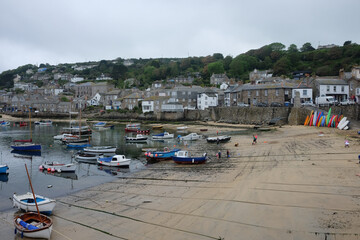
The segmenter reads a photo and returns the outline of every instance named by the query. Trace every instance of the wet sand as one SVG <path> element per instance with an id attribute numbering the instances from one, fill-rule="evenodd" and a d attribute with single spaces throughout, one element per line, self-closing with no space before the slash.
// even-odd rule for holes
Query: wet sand
<path id="1" fill-rule="evenodd" d="M 358 162 L 360 140 L 355 130 L 343 131 L 335 129 L 295 126 L 284 126 L 273 131 L 258 133 L 258 144 L 252 145 L 252 136 L 241 135 L 233 136 L 230 142 L 216 146 L 208 144 L 213 151 L 209 153 L 211 159 L 204 165 L 176 165 L 170 161 L 150 165 L 146 170 L 136 173 L 128 178 L 120 178 L 111 183 L 98 186 L 58 199 L 52 218 L 54 225 L 51 239 L 223 239 L 360 239 L 360 166 Z M 15 210 L 0 214 L 0 229 L 5 240 L 14 238 L 12 221 Z M 215 134 L 218 129 L 215 124 L 208 131 L 208 135 Z M 344 137 L 350 138 L 350 148 L 344 148 Z M 220 148 L 223 154 L 221 159 L 216 159 L 215 153 Z M 230 158 L 225 157 L 226 148 L 230 150 Z M 199 126 L 192 126 L 189 130 L 199 128 Z M 230 127 L 219 130 L 224 131 L 234 128 Z"/>

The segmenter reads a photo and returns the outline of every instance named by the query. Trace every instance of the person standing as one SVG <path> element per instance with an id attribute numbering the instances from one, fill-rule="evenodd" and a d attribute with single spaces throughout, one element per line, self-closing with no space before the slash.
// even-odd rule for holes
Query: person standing
<path id="1" fill-rule="evenodd" d="M 252 143 L 253 145 L 257 143 L 257 135 L 253 134 L 253 142 Z"/>
<path id="2" fill-rule="evenodd" d="M 228 149 L 227 151 L 227 158 L 231 157 L 230 156 L 230 153 Z"/>
<path id="3" fill-rule="evenodd" d="M 218 155 L 218 159 L 222 158 L 221 157 L 221 151 L 219 149 Z"/>

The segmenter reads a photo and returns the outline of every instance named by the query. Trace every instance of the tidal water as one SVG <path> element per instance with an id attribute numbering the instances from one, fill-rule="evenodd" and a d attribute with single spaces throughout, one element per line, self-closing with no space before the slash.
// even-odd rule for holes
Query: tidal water
<path id="1" fill-rule="evenodd" d="M 141 148 L 161 148 L 165 146 L 171 147 L 173 143 L 153 141 L 149 140 L 144 144 L 132 144 L 124 142 L 124 125 L 116 125 L 113 129 L 101 131 L 93 131 L 91 139 L 91 146 L 117 146 L 117 154 L 122 154 L 132 160 L 129 168 L 117 168 L 101 167 L 94 163 L 81 163 L 74 160 L 73 155 L 79 150 L 73 150 L 69 149 L 59 141 L 54 141 L 53 136 L 60 134 L 64 127 L 68 127 L 68 123 L 55 123 L 51 126 L 46 126 L 32 125 L 32 134 L 33 142 L 40 143 L 42 147 L 41 153 L 33 155 L 26 155 L 13 152 L 10 146 L 15 139 L 26 139 L 30 138 L 30 131 L 29 126 L 23 128 L 11 122 L 11 125 L 6 127 L 0 127 L 0 164 L 7 164 L 9 167 L 9 175 L 0 175 L 0 211 L 8 210 L 12 208 L 12 196 L 14 192 L 20 194 L 32 191 L 31 190 L 26 171 L 25 164 L 27 166 L 35 193 L 52 198 L 63 196 L 93 186 L 112 181 L 117 177 L 128 176 L 135 172 L 143 170 L 147 167 L 146 160 Z M 46 161 L 56 161 L 62 163 L 72 163 L 76 164 L 76 169 L 75 173 L 49 173 L 46 171 L 40 171 L 39 166 Z"/>

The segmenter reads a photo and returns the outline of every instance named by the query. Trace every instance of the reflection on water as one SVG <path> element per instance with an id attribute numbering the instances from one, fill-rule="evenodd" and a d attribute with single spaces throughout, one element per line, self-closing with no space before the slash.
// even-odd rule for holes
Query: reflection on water
<path id="1" fill-rule="evenodd" d="M 74 172 L 53 172 L 45 170 L 38 170 L 41 172 L 48 175 L 52 176 L 65 178 L 67 179 L 78 180 L 78 177 L 76 173 Z"/>
<path id="2" fill-rule="evenodd" d="M 0 174 L 0 182 L 8 182 L 8 175 L 10 174 Z"/>

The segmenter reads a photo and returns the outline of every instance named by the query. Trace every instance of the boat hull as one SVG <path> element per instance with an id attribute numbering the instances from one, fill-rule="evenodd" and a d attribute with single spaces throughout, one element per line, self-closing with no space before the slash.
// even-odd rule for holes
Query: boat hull
<path id="1" fill-rule="evenodd" d="M 175 153 L 181 150 L 179 149 L 174 149 L 170 151 L 162 151 L 146 152 L 145 155 L 147 160 L 156 161 L 171 160 L 174 155 L 175 157 Z"/>
<path id="2" fill-rule="evenodd" d="M 41 151 L 41 145 L 39 144 L 26 144 L 20 145 L 20 144 L 18 145 L 11 145 L 11 148 L 18 151 Z"/>
<path id="3" fill-rule="evenodd" d="M 89 148 L 84 148 L 84 152 L 91 153 L 115 153 L 117 148 L 115 147 L 87 147 Z"/>
<path id="4" fill-rule="evenodd" d="M 35 212 L 37 211 L 36 207 L 32 193 L 27 193 L 22 195 L 18 195 L 14 194 L 13 197 L 13 207 L 16 208 L 23 210 L 27 212 Z M 56 201 L 39 195 L 35 195 L 35 196 L 37 200 L 37 204 L 40 212 L 46 214 L 50 215 L 52 212 L 56 204 Z"/>
<path id="5" fill-rule="evenodd" d="M 0 165 L 0 174 L 7 174 L 8 173 L 9 167 L 6 165 Z"/>
<path id="6" fill-rule="evenodd" d="M 220 141 L 221 143 L 230 141 L 231 137 L 229 136 L 221 136 L 217 137 L 210 137 L 206 139 L 208 143 L 216 143 L 219 139 L 219 143 Z"/>
<path id="7" fill-rule="evenodd" d="M 198 164 L 205 163 L 206 161 L 206 157 L 179 157 L 173 156 L 172 158 L 175 163 L 180 164 Z"/>
<path id="8" fill-rule="evenodd" d="M 40 164 L 40 168 L 44 169 L 45 170 L 53 170 L 59 172 L 75 172 L 76 168 L 76 165 L 70 163 L 70 164 L 52 163 L 45 163 L 41 165 Z"/>

